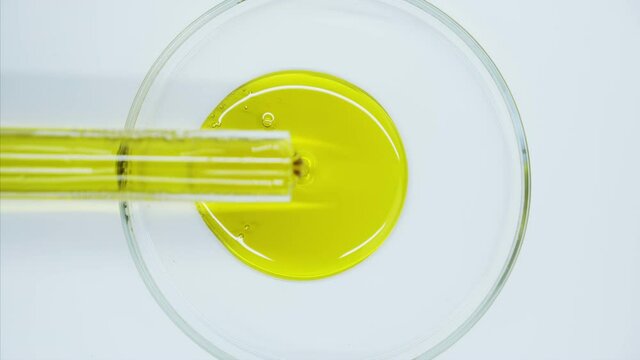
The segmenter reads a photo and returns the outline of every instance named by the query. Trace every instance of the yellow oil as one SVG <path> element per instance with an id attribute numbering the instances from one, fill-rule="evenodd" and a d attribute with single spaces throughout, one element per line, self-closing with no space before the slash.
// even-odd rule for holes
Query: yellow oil
<path id="1" fill-rule="evenodd" d="M 390 117 L 380 104 L 364 91 L 341 79 L 325 74 L 306 71 L 284 71 L 263 76 L 248 82 L 231 93 L 216 107 L 203 124 L 203 128 L 258 130 L 285 130 L 290 132 L 293 146 L 297 153 L 296 170 L 298 181 L 293 190 L 291 203 L 276 204 L 198 203 L 198 209 L 207 225 L 224 245 L 243 262 L 270 275 L 291 279 L 317 279 L 341 272 L 359 263 L 373 253 L 390 234 L 401 212 L 407 187 L 407 164 L 401 140 Z"/>

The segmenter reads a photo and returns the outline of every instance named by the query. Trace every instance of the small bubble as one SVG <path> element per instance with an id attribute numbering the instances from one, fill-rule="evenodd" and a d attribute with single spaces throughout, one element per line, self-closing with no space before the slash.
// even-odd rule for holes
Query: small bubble
<path id="1" fill-rule="evenodd" d="M 250 230 L 251 226 L 249 224 L 245 224 L 247 225 L 243 225 L 245 226 L 243 227 L 245 231 L 246 231 Z"/>
<path id="2" fill-rule="evenodd" d="M 275 117 L 272 113 L 268 112 L 267 112 L 263 114 L 262 118 L 262 122 L 263 126 L 267 127 L 271 127 L 275 121 Z"/>
<path id="3" fill-rule="evenodd" d="M 246 111 L 247 111 L 249 107 L 246 105 L 244 107 L 245 112 Z"/>

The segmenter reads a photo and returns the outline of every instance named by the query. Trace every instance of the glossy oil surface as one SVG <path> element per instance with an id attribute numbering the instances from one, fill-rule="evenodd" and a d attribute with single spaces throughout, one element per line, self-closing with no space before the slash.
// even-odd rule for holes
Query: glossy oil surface
<path id="1" fill-rule="evenodd" d="M 357 264 L 373 253 L 390 234 L 401 212 L 407 187 L 407 166 L 403 145 L 391 119 L 379 103 L 361 89 L 341 79 L 325 74 L 306 71 L 286 71 L 266 75 L 248 82 L 234 91 L 217 106 L 204 123 L 204 128 L 256 130 L 289 130 L 298 158 L 295 164 L 298 177 L 290 203 L 268 204 L 233 204 L 199 203 L 198 208 L 208 226 L 225 246 L 243 262 L 268 274 L 289 279 L 316 279 L 336 274 Z"/>

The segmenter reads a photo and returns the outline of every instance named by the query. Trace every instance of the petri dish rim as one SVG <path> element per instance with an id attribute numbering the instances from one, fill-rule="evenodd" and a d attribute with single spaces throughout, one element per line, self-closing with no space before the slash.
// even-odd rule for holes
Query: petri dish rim
<path id="1" fill-rule="evenodd" d="M 531 186 L 530 159 L 526 136 L 518 108 L 507 84 L 494 62 L 474 37 L 459 24 L 436 6 L 424 0 L 398 0 L 409 4 L 427 13 L 451 30 L 469 49 L 480 61 L 498 89 L 509 113 L 518 146 L 522 187 L 518 222 L 509 253 L 502 266 L 502 270 L 485 296 L 471 314 L 443 339 L 418 357 L 418 359 L 432 359 L 450 347 L 468 332 L 488 310 L 504 286 L 514 266 L 521 248 L 526 230 L 530 206 Z M 147 288 L 161 308 L 176 325 L 197 344 L 212 355 L 222 359 L 232 359 L 233 357 L 217 347 L 204 337 L 183 318 L 163 294 L 148 268 L 137 243 L 131 219 L 130 204 L 126 202 L 120 202 L 121 219 L 129 249 L 137 269 Z M 134 128 L 142 106 L 151 87 L 157 76 L 171 57 L 186 40 L 211 20 L 237 5 L 248 0 L 224 0 L 206 12 L 190 24 L 173 39 L 149 69 L 135 96 L 127 117 L 125 128 Z"/>

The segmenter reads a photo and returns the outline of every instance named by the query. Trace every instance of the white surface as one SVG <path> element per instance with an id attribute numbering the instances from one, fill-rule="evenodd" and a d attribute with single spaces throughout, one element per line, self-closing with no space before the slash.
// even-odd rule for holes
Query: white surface
<path id="1" fill-rule="evenodd" d="M 637 141 L 640 127 L 640 2 L 619 0 L 606 2 L 550 1 L 528 2 L 451 0 L 434 2 L 471 32 L 486 49 L 503 73 L 520 107 L 532 154 L 533 198 L 528 234 L 516 269 L 495 304 L 470 333 L 440 358 L 445 359 L 489 358 L 494 359 L 635 359 L 640 357 L 640 259 L 640 176 Z M 209 356 L 184 336 L 162 312 L 144 288 L 128 253 L 114 204 L 47 203 L 36 211 L 29 204 L 2 202 L 0 237 L 0 358 L 5 359 L 85 359 L 172 358 L 205 359 Z M 36 124 L 76 125 L 113 126 L 123 122 L 136 89 L 150 64 L 175 34 L 209 7 L 212 2 L 126 1 L 96 2 L 68 1 L 48 2 L 5 0 L 1 1 L 1 120 L 13 123 Z M 67 230 L 79 223 L 72 238 Z"/>

